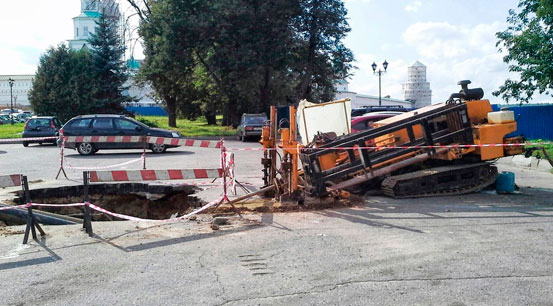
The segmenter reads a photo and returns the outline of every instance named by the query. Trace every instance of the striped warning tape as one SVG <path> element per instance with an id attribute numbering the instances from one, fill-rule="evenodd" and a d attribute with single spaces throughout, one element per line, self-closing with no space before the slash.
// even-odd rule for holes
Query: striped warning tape
<path id="1" fill-rule="evenodd" d="M 116 213 L 111 212 L 93 204 L 89 203 L 84 203 L 91 208 L 99 212 L 103 213 L 122 219 L 133 221 L 157 222 L 173 222 L 178 221 L 189 218 L 191 216 L 199 213 L 220 203 L 224 198 L 222 195 L 221 197 L 215 200 L 210 202 L 198 209 L 188 214 L 178 217 L 160 220 L 150 219 L 144 219 L 127 215 Z"/>
<path id="2" fill-rule="evenodd" d="M 494 144 L 464 144 L 442 145 L 430 145 L 408 146 L 383 146 L 343 147 L 314 148 L 302 148 L 300 149 L 319 150 L 339 150 L 378 149 L 412 149 L 410 148 L 419 149 L 448 148 L 471 148 L 494 147 L 509 147 L 532 146 L 538 146 L 549 145 L 553 144 L 553 142 L 540 142 L 538 143 L 516 143 Z M 275 148 L 226 148 L 227 151 L 263 151 L 276 150 Z"/>
<path id="3" fill-rule="evenodd" d="M 191 139 L 170 138 L 158 137 L 148 137 L 147 142 L 154 144 L 162 144 L 176 146 L 202 147 L 203 148 L 220 148 L 222 144 L 220 141 L 193 140 Z"/>
<path id="4" fill-rule="evenodd" d="M 131 170 L 97 171 L 90 171 L 90 182 L 104 182 L 127 181 L 140 181 L 163 180 L 199 179 L 214 178 L 220 178 L 224 173 L 224 169 L 178 169 L 174 170 Z"/>
<path id="5" fill-rule="evenodd" d="M 25 141 L 27 141 L 31 142 L 31 141 L 35 142 L 45 140 L 51 140 L 58 139 L 58 137 L 56 136 L 52 136 L 48 137 L 43 137 L 23 138 L 14 138 L 4 139 L 0 139 L 0 143 L 17 143 Z"/>
<path id="6" fill-rule="evenodd" d="M 200 208 L 188 214 L 178 217 L 166 219 L 159 220 L 153 219 L 144 219 L 126 215 L 122 214 L 116 213 L 111 212 L 103 208 L 87 202 L 83 203 L 61 204 L 51 204 L 29 203 L 21 205 L 13 206 L 8 206 L 0 207 L 0 211 L 4 210 L 25 208 L 33 206 L 58 207 L 69 207 L 88 206 L 93 209 L 100 212 L 119 218 L 132 221 L 160 222 L 173 222 L 182 220 L 190 217 L 218 204 L 225 198 L 222 196 L 217 199 L 208 203 Z"/>
<path id="7" fill-rule="evenodd" d="M 14 209 L 16 209 L 28 207 L 27 204 L 20 205 L 14 206 L 12 206 L 4 204 L 0 204 L 3 205 L 7 205 L 1 207 L 0 206 L 0 211 Z"/>
<path id="8" fill-rule="evenodd" d="M 0 188 L 9 187 L 13 187 L 20 186 L 21 184 L 21 176 L 20 174 L 16 174 L 14 175 L 10 175 L 0 176 Z"/>
<path id="9" fill-rule="evenodd" d="M 89 142 L 91 143 L 104 142 L 131 143 L 138 143 L 143 141 L 143 136 L 65 136 L 64 138 L 65 142 L 72 143 L 76 143 Z"/>
<path id="10" fill-rule="evenodd" d="M 105 166 L 91 167 L 76 167 L 72 166 L 67 158 L 65 158 L 65 163 L 66 161 L 67 166 L 64 167 L 68 169 L 79 170 L 97 170 L 114 168 L 143 161 L 144 157 L 139 158 L 131 160 L 121 163 L 112 165 Z"/>
<path id="11" fill-rule="evenodd" d="M 160 137 L 146 136 L 146 142 L 152 144 L 163 144 L 173 146 L 184 146 L 208 148 L 221 148 L 221 141 L 215 141 L 199 140 L 176 138 Z M 65 136 L 64 138 L 67 143 L 80 143 L 84 142 L 97 143 L 140 143 L 144 141 L 144 136 Z"/>

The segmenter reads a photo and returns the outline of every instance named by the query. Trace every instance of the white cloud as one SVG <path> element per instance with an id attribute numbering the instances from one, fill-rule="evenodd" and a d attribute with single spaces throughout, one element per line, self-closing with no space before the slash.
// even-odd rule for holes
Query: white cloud
<path id="1" fill-rule="evenodd" d="M 496 39 L 495 34 L 505 26 L 498 22 L 489 24 L 480 24 L 473 27 L 467 26 L 458 26 L 450 24 L 446 22 L 420 22 L 409 26 L 402 36 L 406 43 L 414 47 L 419 54 L 427 58 L 454 58 L 482 52 L 488 54 L 497 52 L 495 45 Z"/>
<path id="2" fill-rule="evenodd" d="M 359 69 L 354 71 L 355 75 L 349 82 L 350 82 L 349 86 L 350 90 L 363 94 L 378 96 L 378 75 L 374 74 L 371 66 L 375 61 L 379 67 L 376 69 L 382 69 L 382 63 L 385 59 L 389 63 L 387 72 L 381 76 L 382 86 L 382 96 L 390 95 L 393 98 L 397 98 L 401 99 L 403 97 L 402 90 L 402 83 L 405 83 L 407 72 L 407 64 L 403 59 L 391 58 L 379 59 L 373 54 L 368 53 L 356 54 L 356 65 Z"/>
<path id="3" fill-rule="evenodd" d="M 463 25 L 455 25 L 445 22 L 421 22 L 410 25 L 403 35 L 404 42 L 416 51 L 417 58 L 427 66 L 428 77 L 433 93 L 433 103 L 444 102 L 451 93 L 459 91 L 458 81 L 468 79 L 473 82 L 471 86 L 476 87 L 482 87 L 485 91 L 485 97 L 492 100 L 497 99 L 490 94 L 500 86 L 507 77 L 514 77 L 508 71 L 507 66 L 502 60 L 502 56 L 498 51 L 495 45 L 497 40 L 494 34 L 505 27 L 503 23 L 496 22 L 471 26 Z"/>
<path id="4" fill-rule="evenodd" d="M 65 43 L 69 39 L 73 38 L 73 17 L 80 15 L 80 1 L 74 0 L 50 0 L 46 1 L 28 0 L 19 0 L 15 1 L 3 1 L 0 13 L 0 29 L 2 29 L 0 37 L 0 75 L 11 74 L 34 74 L 40 57 L 50 46 L 56 46 L 61 43 Z M 135 58 L 142 58 L 142 46 L 136 43 Z M 120 1 L 126 15 L 130 15 L 133 11 L 129 11 L 125 1 Z"/>
<path id="5" fill-rule="evenodd" d="M 380 47 L 385 55 L 389 49 L 404 50 L 400 55 L 388 58 L 380 58 L 383 56 L 369 53 L 356 54 L 357 64 L 359 68 L 350 82 L 350 90 L 365 94 L 378 95 L 378 78 L 372 72 L 371 64 L 376 61 L 378 65 L 386 59 L 390 64 L 387 73 L 382 76 L 382 95 L 390 95 L 394 98 L 403 98 L 402 86 L 407 80 L 407 68 L 417 59 L 427 66 L 427 79 L 431 84 L 433 95 L 432 99 L 434 103 L 444 102 L 451 93 L 460 91 L 457 81 L 468 79 L 472 81 L 471 87 L 482 87 L 485 92 L 485 97 L 497 103 L 502 102 L 491 94 L 509 77 L 516 78 L 514 74 L 508 72 L 507 66 L 502 60 L 502 54 L 497 52 L 495 33 L 501 30 L 505 25 L 497 22 L 470 26 L 453 25 L 446 22 L 424 22 L 413 24 L 406 29 L 403 35 L 403 45 L 397 44 L 385 44 Z"/>
<path id="6" fill-rule="evenodd" d="M 21 74 L 34 73 L 41 53 L 44 53 L 49 46 L 54 46 L 73 36 L 73 22 L 71 18 L 78 15 L 80 11 L 80 2 L 72 0 L 40 1 L 30 0 L 19 0 L 4 3 L 0 15 L 0 27 L 3 31 L 0 40 L 0 74 Z"/>
<path id="7" fill-rule="evenodd" d="M 417 0 L 407 4 L 404 8 L 404 10 L 408 12 L 416 12 L 421 8 L 422 4 L 422 2 L 418 0 Z"/>

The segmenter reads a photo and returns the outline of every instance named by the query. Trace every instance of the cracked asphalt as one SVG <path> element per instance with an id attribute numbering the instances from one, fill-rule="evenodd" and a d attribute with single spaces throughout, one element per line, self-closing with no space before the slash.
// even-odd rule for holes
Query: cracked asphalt
<path id="1" fill-rule="evenodd" d="M 234 217 L 217 232 L 210 229 L 211 216 L 201 214 L 197 221 L 160 225 L 132 222 L 93 222 L 94 237 L 88 237 L 79 226 L 44 226 L 47 236 L 26 246 L 21 245 L 23 226 L 9 227 L 10 233 L 0 233 L 0 305 L 333 305 L 553 305 L 553 180 L 547 171 L 522 170 L 500 162 L 500 169 L 516 171 L 518 185 L 522 187 L 519 194 L 503 195 L 485 192 L 460 196 L 399 200 L 376 196 L 366 197 L 362 206 L 302 212 L 248 214 L 242 219 Z M 54 161 L 43 168 L 32 167 L 32 158 L 22 149 L 3 146 L 11 155 L 20 153 L 21 166 L 35 179 L 43 179 L 36 186 L 61 184 L 50 179 L 57 167 Z M 165 158 L 153 156 L 148 163 L 162 166 L 179 161 L 194 164 L 209 157 L 196 149 L 183 149 Z M 246 180 L 256 181 L 259 177 L 259 152 L 239 152 L 236 159 L 244 165 L 238 170 Z M 95 156 L 95 162 L 109 164 L 111 154 Z M 56 154 L 55 148 L 46 149 L 42 159 Z M 13 165 L 2 158 L 0 167 Z M 121 160 L 122 154 L 114 154 L 113 160 Z M 218 191 L 204 195 L 209 200 Z M 71 172 L 69 177 L 80 175 Z"/>

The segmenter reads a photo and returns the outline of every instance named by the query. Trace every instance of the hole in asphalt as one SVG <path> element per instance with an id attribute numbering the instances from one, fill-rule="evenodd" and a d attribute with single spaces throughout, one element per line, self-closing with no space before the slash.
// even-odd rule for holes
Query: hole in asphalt
<path id="1" fill-rule="evenodd" d="M 160 220 L 182 215 L 202 205 L 203 201 L 192 195 L 198 190 L 196 187 L 183 185 L 168 185 L 137 183 L 113 183 L 111 184 L 97 184 L 89 185 L 89 202 L 112 212 L 142 218 Z M 29 191 L 33 203 L 50 204 L 63 204 L 83 202 L 83 186 L 63 186 L 65 187 L 36 189 Z M 42 211 L 59 215 L 83 219 L 83 207 L 36 207 L 32 209 L 38 213 Z M 92 221 L 117 221 L 123 220 L 92 210 Z M 14 201 L 19 204 L 25 203 L 24 196 L 21 191 Z"/>

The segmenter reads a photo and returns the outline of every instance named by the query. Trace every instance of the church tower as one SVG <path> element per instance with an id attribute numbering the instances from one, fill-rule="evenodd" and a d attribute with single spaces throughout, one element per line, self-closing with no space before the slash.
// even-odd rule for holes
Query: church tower
<path id="1" fill-rule="evenodd" d="M 411 102 L 413 107 L 418 108 L 426 106 L 431 105 L 431 98 L 432 92 L 430 88 L 430 84 L 426 78 L 426 66 L 418 61 L 416 61 L 412 66 L 408 67 L 408 82 L 403 85 L 404 99 Z"/>
<path id="2" fill-rule="evenodd" d="M 74 39 L 68 40 L 70 48 L 76 50 L 81 49 L 85 47 L 90 48 L 90 46 L 87 41 L 95 31 L 96 25 L 96 21 L 98 21 L 100 17 L 99 4 L 100 2 L 97 0 L 81 0 L 81 12 L 79 16 L 73 18 L 74 24 Z"/>

